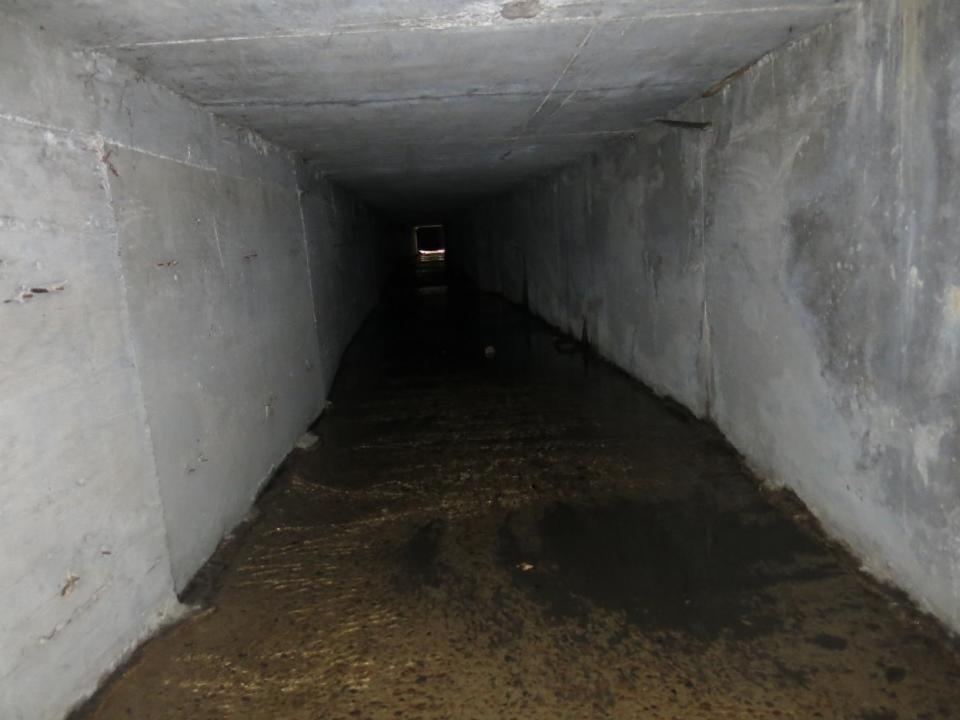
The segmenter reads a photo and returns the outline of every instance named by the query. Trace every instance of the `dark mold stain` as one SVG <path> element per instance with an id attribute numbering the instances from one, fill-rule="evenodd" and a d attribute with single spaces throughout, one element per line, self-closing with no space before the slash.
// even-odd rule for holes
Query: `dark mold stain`
<path id="1" fill-rule="evenodd" d="M 822 648 L 834 651 L 839 651 L 846 650 L 848 646 L 848 641 L 844 638 L 826 633 L 820 633 L 811 639 L 812 643 Z"/>
<path id="2" fill-rule="evenodd" d="M 901 667 L 889 667 L 885 669 L 884 676 L 889 683 L 898 683 L 903 681 L 907 675 L 906 669 Z"/>
<path id="3" fill-rule="evenodd" d="M 784 579 L 819 579 L 836 570 L 813 540 L 790 523 L 776 518 L 771 511 L 754 514 L 722 511 L 708 494 L 699 494 L 687 500 L 649 503 L 620 499 L 597 505 L 551 504 L 537 514 L 517 513 L 508 518 L 500 529 L 500 555 L 506 566 L 515 569 L 525 563 L 533 565 L 535 570 L 516 573 L 516 581 L 560 616 L 588 616 L 592 606 L 623 612 L 630 623 L 643 627 L 675 630 L 708 640 L 727 630 L 743 638 L 775 629 L 780 622 L 764 600 L 764 587 Z"/>
<path id="4" fill-rule="evenodd" d="M 443 573 L 443 569 L 439 559 L 441 547 L 441 542 L 447 530 L 447 521 L 442 519 L 435 519 L 417 528 L 403 549 L 401 561 L 404 577 L 413 580 L 415 584 L 436 587 L 440 585 Z"/>

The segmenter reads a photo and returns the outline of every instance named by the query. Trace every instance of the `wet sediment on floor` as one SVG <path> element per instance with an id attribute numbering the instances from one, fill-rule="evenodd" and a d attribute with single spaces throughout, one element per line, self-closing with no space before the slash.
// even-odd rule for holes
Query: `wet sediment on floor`
<path id="1" fill-rule="evenodd" d="M 332 407 L 313 429 L 320 441 L 308 450 L 296 450 L 259 504 L 259 515 L 201 583 L 208 607 L 150 643 L 83 713 L 86 718 L 421 718 L 837 718 L 867 720 L 960 717 L 960 661 L 942 632 L 901 599 L 859 574 L 853 560 L 823 538 L 811 517 L 788 494 L 764 491 L 720 434 L 527 315 L 496 298 L 432 282 L 436 269 L 422 268 L 421 282 L 396 290 L 350 348 L 335 386 Z"/>

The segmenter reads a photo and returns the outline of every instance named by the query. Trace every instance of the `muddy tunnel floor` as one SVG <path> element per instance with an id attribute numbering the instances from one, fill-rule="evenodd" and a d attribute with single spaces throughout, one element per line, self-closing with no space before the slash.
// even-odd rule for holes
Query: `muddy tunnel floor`
<path id="1" fill-rule="evenodd" d="M 766 492 L 716 430 L 653 394 L 540 322 L 490 296 L 432 285 L 427 271 L 418 283 L 394 291 L 348 351 L 328 410 L 313 429 L 320 440 L 308 450 L 296 450 L 258 504 L 257 518 L 199 577 L 205 607 L 149 643 L 82 713 L 85 718 L 185 719 L 220 718 L 320 719 L 361 718 L 833 718 L 877 720 L 960 717 L 960 662 L 941 631 L 896 595 L 865 579 L 852 559 L 824 540 L 802 507 L 785 494 Z"/>

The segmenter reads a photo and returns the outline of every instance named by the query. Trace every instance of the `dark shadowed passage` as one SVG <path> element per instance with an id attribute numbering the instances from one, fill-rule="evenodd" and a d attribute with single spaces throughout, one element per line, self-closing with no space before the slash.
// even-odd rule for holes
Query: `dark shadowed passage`
<path id="1" fill-rule="evenodd" d="M 331 408 L 316 425 L 317 444 L 294 453 L 258 505 L 258 517 L 231 546 L 222 550 L 194 593 L 204 608 L 145 647 L 129 668 L 81 714 L 87 718 L 329 718 L 838 718 L 860 720 L 957 717 L 960 665 L 938 630 L 892 594 L 867 581 L 844 552 L 826 543 L 811 518 L 789 496 L 763 490 L 716 430 L 659 398 L 547 326 L 493 297 L 442 284 L 442 263 L 421 264 L 417 281 L 397 286 L 351 347 L 338 377 Z"/>

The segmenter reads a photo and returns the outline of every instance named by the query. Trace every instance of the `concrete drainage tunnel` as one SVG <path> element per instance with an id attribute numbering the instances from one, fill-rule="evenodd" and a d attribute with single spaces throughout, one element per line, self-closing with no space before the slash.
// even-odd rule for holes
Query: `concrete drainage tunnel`
<path id="1" fill-rule="evenodd" d="M 408 2 L 0 0 L 0 720 L 348 719 L 819 718 L 890 720 L 960 718 L 960 4 L 952 0 L 413 0 Z"/>

